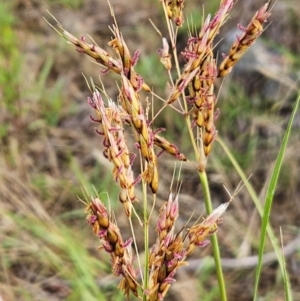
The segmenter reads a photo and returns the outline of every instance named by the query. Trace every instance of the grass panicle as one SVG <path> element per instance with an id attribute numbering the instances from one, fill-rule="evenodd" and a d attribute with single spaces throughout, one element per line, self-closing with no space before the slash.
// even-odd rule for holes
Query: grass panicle
<path id="1" fill-rule="evenodd" d="M 176 43 L 178 30 L 183 24 L 184 20 L 183 16 L 184 0 L 160 1 L 165 14 L 171 47 L 167 38 L 162 37 L 163 48 L 158 51 L 160 61 L 170 76 L 171 88 L 167 97 L 157 95 L 141 75 L 136 72 L 135 67 L 138 63 L 140 53 L 139 49 L 132 54 L 121 33 L 111 6 L 110 10 L 113 22 L 110 28 L 113 36 L 108 45 L 114 54 L 110 54 L 91 39 L 92 43 L 88 43 L 85 38 L 78 39 L 68 32 L 58 23 L 56 30 L 71 44 L 75 46 L 78 52 L 88 55 L 103 67 L 102 77 L 111 71 L 119 75 L 117 84 L 118 96 L 113 102 L 103 89 L 99 89 L 92 84 L 92 96 L 87 100 L 97 116 L 90 119 L 99 126 L 95 130 L 103 139 L 104 157 L 113 164 L 113 178 L 120 188 L 119 199 L 123 205 L 132 231 L 132 239 L 124 242 L 121 229 L 117 225 L 114 215 L 107 210 L 103 202 L 97 197 L 92 197 L 87 209 L 88 213 L 87 220 L 100 240 L 102 248 L 111 255 L 113 275 L 122 276 L 119 288 L 129 300 L 131 294 L 144 300 L 153 301 L 163 300 L 175 278 L 175 274 L 179 268 L 188 264 L 187 259 L 198 247 L 205 247 L 208 243 L 207 237 L 212 237 L 212 242 L 216 265 L 216 272 L 219 282 L 221 300 L 227 300 L 226 291 L 221 265 L 218 240 L 215 234 L 221 221 L 221 217 L 230 203 L 223 203 L 213 211 L 206 169 L 206 164 L 217 134 L 215 121 L 219 114 L 217 104 L 216 81 L 226 76 L 262 33 L 266 22 L 270 15 L 270 1 L 263 5 L 254 15 L 247 27 L 238 26 L 242 32 L 219 65 L 215 56 L 215 40 L 236 2 L 232 0 L 222 0 L 214 16 L 208 15 L 199 30 L 188 34 L 188 41 L 182 53 L 184 65 L 180 66 Z M 194 167 L 202 184 L 204 199 L 208 216 L 201 221 L 197 220 L 193 225 L 189 225 L 189 220 L 179 231 L 175 226 L 180 215 L 179 208 L 180 199 L 179 188 L 174 195 L 171 191 L 167 201 L 161 206 L 156 223 L 156 243 L 150 248 L 149 242 L 149 230 L 160 182 L 159 164 L 162 153 L 171 154 L 176 160 L 186 161 Z M 169 129 L 155 128 L 156 117 L 168 106 L 174 108 L 184 118 L 194 152 L 194 158 L 189 154 L 182 154 L 177 145 L 163 137 L 162 132 Z M 144 213 L 141 224 L 143 228 L 145 253 L 143 269 L 138 261 L 140 275 L 136 273 L 131 244 L 135 246 L 136 255 L 139 259 L 139 253 L 135 236 L 135 230 L 132 224 L 132 211 L 138 216 L 135 206 L 142 206 Z M 149 97 L 163 102 L 157 114 L 150 111 Z M 142 182 L 143 205 L 137 203 L 138 182 Z M 133 165 L 138 156 L 141 174 L 134 176 Z M 174 64 L 178 76 L 173 77 L 171 73 Z M 148 209 L 151 198 L 153 203 L 150 215 Z M 133 147 L 130 143 L 129 135 L 134 138 Z M 108 101 L 103 101 L 104 95 Z"/>
<path id="2" fill-rule="evenodd" d="M 121 118 L 123 110 L 122 108 L 117 106 L 114 102 L 109 101 L 108 107 L 104 107 L 104 102 L 98 90 L 94 90 L 92 98 L 88 98 L 88 102 L 92 108 L 96 111 L 97 117 L 95 118 L 91 116 L 92 121 L 100 124 L 100 130 L 96 129 L 96 131 L 99 135 L 104 137 L 103 142 L 104 149 L 103 153 L 106 158 L 113 163 L 114 167 L 112 172 L 114 180 L 119 184 L 121 191 L 119 195 L 119 199 L 123 205 L 126 213 L 129 217 L 131 214 L 131 207 L 133 201 L 137 200 L 134 189 L 135 181 L 132 169 L 132 159 L 127 147 L 123 133 L 123 124 Z"/>
<path id="3" fill-rule="evenodd" d="M 0 259 L 0 299 L 12 301 L 68 300 L 109 301 L 134 300 L 153 301 L 278 300 L 300 300 L 299 245 L 299 146 L 299 73 L 300 7 L 296 1 L 279 1 L 273 6 L 269 0 L 238 1 L 234 0 L 204 1 L 193 0 L 127 1 L 114 0 L 113 6 L 105 1 L 60 0 L 30 1 L 0 1 Z M 51 27 L 41 18 L 49 9 L 60 21 L 53 19 Z"/>
<path id="4" fill-rule="evenodd" d="M 123 276 L 119 286 L 121 290 L 128 297 L 130 291 L 136 296 L 138 296 L 137 288 L 138 288 L 137 278 L 135 270 L 132 264 L 133 259 L 132 248 L 131 250 L 132 238 L 124 242 L 119 229 L 115 222 L 113 222 L 111 214 L 104 205 L 99 198 L 92 198 L 91 202 L 86 209 L 89 213 L 86 218 L 88 222 L 92 227 L 94 232 L 99 238 L 102 244 L 100 248 L 103 249 L 111 255 L 112 267 L 113 274 L 117 276 Z"/>

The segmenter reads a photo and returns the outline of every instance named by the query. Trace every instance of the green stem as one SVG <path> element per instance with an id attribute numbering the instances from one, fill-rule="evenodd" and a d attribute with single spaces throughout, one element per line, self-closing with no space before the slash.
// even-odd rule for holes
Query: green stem
<path id="1" fill-rule="evenodd" d="M 216 234 L 211 235 L 211 241 L 214 259 L 219 286 L 221 301 L 227 301 L 226 287 L 225 284 L 222 267 L 221 264 L 221 259 L 219 246 L 218 239 Z M 208 181 L 206 171 L 201 171 L 203 172 L 199 172 L 200 182 L 201 180 L 202 189 L 204 197 L 205 205 L 207 214 L 209 214 L 213 211 Z"/>
<path id="2" fill-rule="evenodd" d="M 142 184 L 143 188 L 143 212 L 144 222 L 143 220 L 144 226 L 144 244 L 145 252 L 144 271 L 144 282 L 143 287 L 144 291 L 148 288 L 149 276 L 149 263 L 148 265 L 149 259 L 149 223 L 148 218 L 147 199 L 147 185 L 145 181 L 144 180 Z M 143 301 L 147 301 L 147 296 L 144 292 L 143 295 Z"/>

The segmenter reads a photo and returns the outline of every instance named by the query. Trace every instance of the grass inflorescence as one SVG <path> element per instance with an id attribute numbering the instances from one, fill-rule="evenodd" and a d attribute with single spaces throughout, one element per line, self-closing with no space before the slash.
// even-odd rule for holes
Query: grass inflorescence
<path id="1" fill-rule="evenodd" d="M 159 157 L 162 152 L 169 153 L 179 160 L 186 160 L 196 167 L 202 185 L 208 218 L 201 222 L 175 233 L 175 223 L 178 216 L 178 194 L 174 198 L 170 192 L 168 202 L 161 207 L 157 226 L 158 239 L 150 252 L 146 251 L 144 261 L 145 269 L 140 268 L 140 284 L 132 264 L 131 243 L 124 243 L 121 237 L 121 231 L 113 220 L 113 214 L 106 209 L 100 199 L 94 197 L 88 207 L 92 212 L 87 219 L 102 242 L 102 246 L 112 257 L 113 273 L 123 277 L 119 287 L 128 298 L 131 291 L 136 297 L 140 296 L 145 300 L 163 300 L 174 279 L 177 269 L 185 264 L 185 258 L 198 246 L 206 245 L 205 238 L 216 231 L 218 221 L 228 204 L 213 211 L 211 201 L 206 173 L 207 160 L 217 133 L 215 123 L 218 113 L 216 106 L 217 99 L 214 87 L 216 79 L 226 76 L 263 32 L 265 23 L 270 15 L 270 0 L 256 12 L 246 27 L 238 26 L 242 33 L 238 36 L 222 62 L 218 65 L 214 56 L 214 41 L 221 28 L 227 20 L 235 2 L 228 0 L 222 0 L 214 17 L 208 16 L 197 33 L 190 32 L 186 48 L 182 53 L 185 63 L 181 70 L 178 59 L 176 43 L 178 29 L 184 22 L 183 15 L 184 1 L 161 1 L 162 6 L 166 19 L 171 47 L 166 38 L 162 38 L 163 48 L 159 50 L 161 62 L 170 76 L 171 90 L 167 98 L 157 95 L 141 75 L 135 71 L 135 66 L 138 62 L 140 52 L 131 53 L 119 29 L 112 6 L 110 9 L 113 22 L 111 29 L 114 38 L 107 44 L 115 51 L 115 56 L 111 55 L 94 41 L 87 42 L 85 38 L 78 39 L 67 31 L 58 23 L 57 31 L 81 53 L 88 55 L 103 67 L 102 73 L 106 74 L 111 71 L 120 75 L 117 101 L 112 101 L 106 93 L 103 85 L 99 90 L 92 81 L 90 87 L 93 97 L 88 99 L 88 103 L 96 112 L 96 117 L 91 116 L 92 121 L 100 125 L 95 131 L 103 138 L 104 155 L 113 165 L 113 178 L 120 188 L 119 200 L 123 205 L 130 224 L 132 225 L 132 211 L 137 200 L 134 188 L 139 182 L 143 182 L 144 214 L 142 218 L 138 217 L 144 230 L 144 249 L 149 250 L 149 221 L 152 216 L 152 210 L 148 213 L 149 195 L 145 194 L 148 185 L 151 192 L 154 205 L 159 187 Z M 158 135 L 163 129 L 154 127 L 156 117 L 168 106 L 172 106 L 176 100 L 179 104 L 179 111 L 185 121 L 195 153 L 195 160 L 188 159 L 175 144 Z M 221 299 L 226 301 L 226 291 L 221 266 L 218 242 L 214 234 L 212 240 L 219 283 Z M 157 98 L 162 101 L 162 106 L 154 117 L 150 117 L 152 106 L 147 97 L 144 105 L 141 100 L 142 96 L 141 91 L 148 93 L 153 98 Z M 125 134 L 129 129 L 134 137 L 137 154 L 129 151 L 130 147 L 126 141 Z M 138 155 L 140 163 L 140 175 L 135 178 L 132 165 Z M 171 75 L 172 63 L 170 49 L 171 48 L 177 74 L 177 79 Z M 107 98 L 106 104 L 101 93 Z M 160 153 L 154 150 L 161 148 Z M 133 227 L 132 234 L 135 239 Z"/>
<path id="2" fill-rule="evenodd" d="M 283 292 L 287 301 L 293 299 L 288 263 L 281 253 L 277 230 L 271 227 L 272 210 L 277 188 L 283 196 L 279 175 L 282 165 L 284 170 L 283 183 L 290 186 L 287 191 L 297 190 L 291 182 L 298 169 L 291 159 L 283 165 L 283 154 L 289 152 L 287 143 L 298 106 L 298 99 L 291 114 L 288 99 L 283 102 L 291 116 L 282 144 L 278 138 L 286 123 L 280 123 L 269 131 L 277 134 L 276 142 L 265 130 L 271 122 L 264 119 L 280 110 L 277 103 L 268 111 L 272 94 L 265 90 L 268 101 L 257 105 L 257 98 L 250 104 L 251 91 L 234 82 L 244 67 L 243 62 L 259 42 L 271 16 L 271 0 L 246 17 L 225 49 L 220 47 L 240 3 L 230 0 L 215 1 L 214 15 L 204 14 L 193 25 L 185 15 L 189 1 L 170 0 L 146 4 L 161 10 L 150 21 L 153 33 L 160 38 L 162 48 L 146 57 L 143 50 L 132 50 L 136 42 L 129 39 L 120 15 L 129 6 L 108 5 L 109 11 L 104 22 L 110 22 L 108 35 L 101 38 L 88 36 L 77 38 L 78 29 L 65 30 L 74 24 L 72 18 L 65 18 L 57 11 L 53 13 L 61 22 L 51 26 L 78 51 L 72 54 L 68 48 L 60 46 L 60 53 L 36 62 L 36 72 L 21 83 L 21 65 L 29 63 L 18 51 L 19 45 L 10 25 L 16 26 L 8 16 L 0 25 L 4 30 L 3 49 L 12 49 L 12 57 L 3 52 L 6 62 L 2 78 L 3 115 L 9 122 L 1 124 L 1 163 L 0 185 L 2 229 L 2 267 L 0 278 L 7 287 L 0 285 L 0 296 L 5 299 L 40 300 L 41 292 L 47 292 L 47 300 L 54 291 L 60 300 L 110 300 L 137 299 L 150 301 L 188 298 L 184 288 L 174 297 L 171 291 L 183 280 L 202 267 L 199 279 L 188 297 L 197 300 L 197 289 L 203 300 L 233 300 L 235 279 L 225 270 L 235 265 L 244 268 L 250 252 L 258 255 L 250 273 L 244 273 L 247 288 L 245 300 L 257 300 L 259 295 L 273 296 L 259 283 L 264 283 L 264 264 L 277 261 L 281 277 L 272 287 Z M 262 67 L 262 54 L 249 70 L 268 75 L 293 93 L 298 89 L 294 80 Z M 95 63 L 84 70 L 84 80 L 76 67 L 71 77 L 58 75 L 68 71 L 61 64 L 63 58 L 77 66 L 85 65 L 78 55 L 89 57 Z M 146 49 L 152 49 L 150 30 L 140 30 Z M 295 254 L 295 245 L 282 243 L 283 255 Z M 198 257 L 209 258 L 209 242 L 213 250 L 213 260 L 206 266 Z M 88 227 L 81 227 L 84 223 L 90 226 L 100 244 L 98 252 Z M 90 12 L 83 0 L 74 4 L 85 13 Z M 236 139 L 236 146 L 229 150 L 224 134 L 230 139 Z M 61 99 L 61 93 L 75 92 L 76 97 Z M 96 132 L 87 138 L 85 134 L 93 125 Z M 245 260 L 231 262 L 226 256 L 240 257 Z M 233 208 L 237 213 L 227 215 L 223 222 L 224 212 Z M 273 254 L 264 255 L 264 247 L 274 249 Z M 176 170 L 173 176 L 166 176 L 167 168 Z M 265 144 L 271 147 L 271 152 L 261 152 Z M 220 194 L 220 182 L 229 189 Z M 39 290 L 35 294 L 32 289 L 36 283 Z M 81 209 L 83 202 L 86 208 L 85 217 Z M 77 194 L 79 202 L 76 206 L 73 201 Z M 57 2 L 63 5 L 70 6 L 68 1 Z M 100 71 L 100 81 L 93 78 Z M 244 189 L 237 185 L 241 178 Z M 81 102 L 85 93 L 88 102 Z"/>

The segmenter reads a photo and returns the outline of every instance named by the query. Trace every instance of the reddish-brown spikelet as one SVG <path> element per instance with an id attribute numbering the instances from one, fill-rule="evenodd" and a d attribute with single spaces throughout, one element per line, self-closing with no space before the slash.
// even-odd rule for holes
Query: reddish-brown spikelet
<path id="1" fill-rule="evenodd" d="M 103 154 L 108 160 L 114 164 L 113 173 L 114 180 L 118 183 L 121 189 L 119 197 L 120 200 L 123 204 L 126 214 L 130 217 L 132 202 L 136 200 L 134 189 L 135 180 L 133 174 L 130 155 L 125 140 L 123 132 L 123 126 L 121 116 L 123 114 L 122 109 L 114 104 L 113 102 L 109 101 L 109 107 L 106 108 L 99 91 L 95 90 L 93 94 L 93 99 L 89 98 L 88 101 L 91 106 L 96 112 L 98 118 L 91 117 L 92 121 L 99 123 L 101 129 L 96 131 L 103 137 L 103 145 L 105 148 Z"/>
<path id="2" fill-rule="evenodd" d="M 137 74 L 134 68 L 138 60 L 139 50 L 132 55 L 116 24 L 112 26 L 113 39 L 107 44 L 115 51 L 114 58 L 94 43 L 88 44 L 84 38 L 78 39 L 67 32 L 59 25 L 63 37 L 75 46 L 78 52 L 87 54 L 105 67 L 107 71 L 111 70 L 120 75 L 119 98 L 120 107 L 108 100 L 108 105 L 104 103 L 98 90 L 94 90 L 93 97 L 87 100 L 98 116 L 90 118 L 100 126 L 96 131 L 103 139 L 104 155 L 113 165 L 113 177 L 121 189 L 119 199 L 123 205 L 127 216 L 131 216 L 132 202 L 136 200 L 134 188 L 136 181 L 131 167 L 132 157 L 128 150 L 124 135 L 124 124 L 129 124 L 143 160 L 143 179 L 146 180 L 153 193 L 157 192 L 159 179 L 157 157 L 153 147 L 156 146 L 180 160 L 187 160 L 177 147 L 158 135 L 149 125 L 147 110 L 142 106 L 140 90 L 152 91 L 141 76 Z M 200 146 L 198 160 L 195 165 L 200 171 L 205 169 L 207 157 L 211 151 L 213 141 L 217 133 L 214 123 L 216 101 L 214 84 L 217 77 L 222 77 L 228 74 L 232 68 L 263 31 L 263 24 L 269 16 L 270 0 L 256 13 L 247 27 L 242 29 L 243 33 L 232 46 L 228 55 L 217 69 L 213 51 L 213 42 L 221 27 L 226 21 L 234 0 L 221 0 L 218 11 L 213 18 L 208 16 L 199 32 L 189 39 L 183 54 L 186 63 L 166 103 L 171 104 L 188 90 L 187 101 L 194 106 L 183 114 L 191 114 L 193 125 L 197 125 L 197 140 Z M 145 263 L 149 269 L 149 282 L 145 292 L 148 301 L 162 301 L 172 284 L 178 268 L 187 264 L 186 259 L 197 247 L 204 247 L 207 243 L 206 238 L 217 230 L 221 217 L 229 203 L 221 205 L 205 219 L 189 228 L 185 227 L 175 234 L 175 224 L 178 217 L 178 194 L 171 194 L 160 210 L 156 228 L 157 240 L 150 252 L 149 261 Z M 119 287 L 128 299 L 131 292 L 139 298 L 137 276 L 133 266 L 133 259 L 131 246 L 132 240 L 124 241 L 116 223 L 99 198 L 92 198 L 91 204 L 86 208 L 89 213 L 86 219 L 101 242 L 101 248 L 111 255 L 113 274 L 123 277 Z M 183 24 L 183 0 L 161 0 L 169 18 L 174 20 L 177 27 Z M 167 40 L 163 38 L 163 49 L 159 52 L 162 62 L 168 71 L 172 68 Z"/>
<path id="3" fill-rule="evenodd" d="M 62 31 L 61 34 L 67 41 L 75 46 L 78 52 L 86 54 L 94 59 L 99 63 L 109 69 L 117 73 L 120 73 L 122 69 L 121 70 L 122 66 L 119 61 L 113 58 L 102 48 L 98 46 L 94 43 L 90 44 L 86 42 L 85 38 L 78 39 L 74 36 L 68 32 L 59 24 L 59 29 L 63 30 Z"/>
<path id="4" fill-rule="evenodd" d="M 237 39 L 230 49 L 229 53 L 219 67 L 218 77 L 223 77 L 229 73 L 232 69 L 234 65 L 238 62 L 250 47 L 263 32 L 263 23 L 265 23 L 267 19 L 270 15 L 269 9 L 271 1 L 271 0 L 264 4 L 259 11 L 255 14 L 250 22 L 246 28 L 239 26 L 243 33 L 241 36 L 237 37 Z"/>
<path id="5" fill-rule="evenodd" d="M 210 22 L 210 17 L 207 18 L 202 27 L 197 37 L 190 38 L 188 42 L 188 46 L 183 53 L 183 55 L 187 62 L 183 70 L 182 74 L 177 81 L 172 93 L 168 99 L 167 103 L 170 104 L 175 101 L 189 84 L 198 74 L 198 72 L 201 73 L 201 66 L 207 55 L 207 53 L 211 52 L 212 47 L 212 43 L 215 37 L 218 33 L 220 28 L 225 22 L 227 18 L 228 14 L 231 9 L 233 5 L 233 0 L 222 0 L 219 10 L 214 17 Z M 196 68 L 198 71 L 195 72 Z"/>
<path id="6" fill-rule="evenodd" d="M 138 296 L 138 284 L 136 274 L 132 264 L 133 259 L 131 247 L 132 239 L 124 242 L 120 233 L 120 231 L 116 224 L 112 221 L 109 213 L 104 205 L 99 198 L 92 198 L 91 202 L 86 209 L 88 213 L 86 219 L 92 227 L 94 232 L 98 237 L 102 244 L 100 248 L 103 249 L 110 254 L 112 262 L 112 271 L 117 276 L 123 276 L 119 286 L 128 299 L 129 293 L 132 292 L 136 296 Z"/>
<path id="7" fill-rule="evenodd" d="M 165 129 L 156 130 L 154 133 L 150 128 L 149 131 L 151 131 L 151 135 L 153 136 L 153 141 L 154 145 L 161 149 L 160 153 L 156 156 L 158 157 L 162 152 L 165 152 L 173 156 L 177 159 L 181 161 L 186 161 L 187 159 L 185 155 L 179 151 L 179 148 L 174 144 L 170 142 L 166 139 L 165 138 L 160 136 L 161 135 L 157 134 Z M 123 123 L 129 126 L 133 126 L 132 125 L 131 119 L 127 113 L 125 114 L 121 114 L 121 118 Z M 122 95 L 120 93 L 119 98 L 120 102 L 122 102 L 121 97 L 122 99 Z"/>
<path id="8" fill-rule="evenodd" d="M 123 74 L 121 74 L 122 80 L 122 86 L 120 90 L 119 97 L 119 101 L 124 109 L 128 114 L 130 118 L 129 121 L 132 126 L 132 129 L 134 129 L 134 136 L 139 146 L 142 156 L 147 162 L 144 173 L 142 175 L 149 185 L 153 193 L 156 193 L 158 188 L 158 176 L 157 157 L 154 150 L 153 133 L 151 129 L 148 124 L 145 113 L 140 100 L 139 96 L 137 92 L 132 85 L 131 81 Z"/>
<path id="9" fill-rule="evenodd" d="M 219 9 L 212 20 L 208 17 L 204 23 L 197 37 L 190 38 L 188 42 L 187 47 L 183 53 L 182 53 L 187 62 L 181 75 L 177 81 L 172 93 L 166 102 L 170 104 L 174 102 L 186 88 L 188 88 L 190 101 L 194 103 L 192 114 L 195 124 L 200 127 L 199 136 L 202 142 L 203 151 L 200 150 L 197 165 L 201 169 L 205 168 L 206 158 L 211 151 L 213 141 L 216 136 L 217 132 L 214 125 L 215 105 L 214 82 L 217 76 L 217 70 L 215 60 L 213 57 L 213 41 L 215 37 L 219 32 L 221 26 L 224 24 L 233 5 L 233 0 L 222 0 Z M 204 153 L 204 159 L 202 155 Z"/>
<path id="10" fill-rule="evenodd" d="M 188 230 L 188 237 L 189 241 L 188 246 L 186 250 L 187 255 L 191 254 L 194 250 L 197 247 L 206 246 L 208 242 L 204 240 L 210 235 L 217 231 L 218 225 L 221 221 L 221 219 L 220 218 L 227 208 L 229 204 L 229 202 L 226 203 L 222 204 L 218 207 L 202 222 L 193 226 L 189 229 Z"/>
<path id="11" fill-rule="evenodd" d="M 167 153 L 173 156 L 177 159 L 181 161 L 185 161 L 187 160 L 185 155 L 179 151 L 178 147 L 174 144 L 170 143 L 169 141 L 162 137 L 157 134 L 155 134 L 154 137 L 154 144 L 158 147 L 160 148 Z"/>
<path id="12" fill-rule="evenodd" d="M 186 258 L 189 255 L 194 251 L 196 247 L 205 247 L 209 242 L 205 239 L 217 230 L 217 225 L 221 222 L 220 218 L 226 209 L 229 203 L 222 204 L 209 215 L 204 221 L 193 226 L 183 234 L 184 230 L 183 228 L 179 233 L 175 234 L 175 224 L 179 214 L 178 202 L 179 194 L 174 195 L 170 193 L 168 200 L 160 209 L 156 230 L 158 234 L 158 237 L 156 243 L 152 248 L 150 252 L 149 265 L 150 272 L 149 279 L 149 285 L 146 292 L 148 301 L 154 301 L 163 300 L 172 283 L 175 281 L 174 277 L 178 268 L 187 265 Z M 189 240 L 185 243 L 186 238 Z"/>
<path id="13" fill-rule="evenodd" d="M 170 70 L 172 67 L 171 59 L 171 55 L 169 53 L 169 45 L 166 38 L 162 38 L 162 40 L 163 48 L 158 50 L 158 52 L 160 56 L 160 60 L 161 62 L 167 70 Z"/>
<path id="14" fill-rule="evenodd" d="M 178 217 L 178 193 L 174 197 L 171 192 L 168 199 L 168 201 L 161 207 L 156 230 L 158 234 L 158 238 L 150 253 L 149 265 L 150 271 L 149 280 L 149 284 L 147 292 L 147 300 L 151 301 L 162 300 L 166 294 L 171 284 L 174 280 L 174 276 L 178 267 L 187 264 L 181 260 L 184 256 L 184 248 L 181 236 L 176 236 L 174 233 L 174 229 L 175 223 Z"/>
<path id="15" fill-rule="evenodd" d="M 194 108 L 191 110 L 194 123 L 201 129 L 197 132 L 201 141 L 197 165 L 199 170 L 205 169 L 206 162 L 206 158 L 211 151 L 213 142 L 217 134 L 217 131 L 214 124 L 216 98 L 214 90 L 214 83 L 217 77 L 225 76 L 253 43 L 263 31 L 263 24 L 270 15 L 268 11 L 270 4 L 270 0 L 255 14 L 247 28 L 243 29 L 244 33 L 235 43 L 231 49 L 229 54 L 218 69 L 217 69 L 215 60 L 213 56 L 213 42 L 221 27 L 228 19 L 228 15 L 234 4 L 233 0 L 222 0 L 219 7 L 218 11 L 212 19 L 208 16 L 201 29 L 198 36 L 189 38 L 185 51 L 182 53 L 186 61 L 183 71 L 176 83 L 171 94 L 166 102 L 168 104 L 172 104 L 187 88 L 189 92 L 189 101 L 194 104 Z"/>
<path id="16" fill-rule="evenodd" d="M 184 0 L 159 0 L 165 4 L 167 12 L 169 19 L 173 19 L 177 27 L 178 26 L 182 26 L 184 20 L 183 19 L 183 12 L 182 12 L 184 5 Z"/>
<path id="17" fill-rule="evenodd" d="M 135 72 L 134 67 L 134 66 L 137 62 L 138 58 L 137 54 L 136 57 L 132 57 L 130 53 L 129 49 L 122 36 L 117 26 L 113 25 L 113 29 L 112 31 L 115 37 L 115 38 L 111 40 L 107 45 L 111 46 L 118 55 L 121 60 L 122 64 L 122 70 L 120 70 L 120 74 L 123 75 L 125 74 L 135 91 L 140 90 L 142 87 L 145 91 L 149 91 L 151 90 L 148 85 L 145 84 L 143 78 Z"/>
<path id="18" fill-rule="evenodd" d="M 206 238 L 217 230 L 217 224 L 221 222 L 220 218 L 226 209 L 229 203 L 222 204 L 216 209 L 202 222 L 191 227 L 184 236 L 182 233 L 174 234 L 175 226 L 176 221 L 179 215 L 178 200 L 178 194 L 174 195 L 170 193 L 168 200 L 162 207 L 160 211 L 156 230 L 158 234 L 157 242 L 151 250 L 149 261 L 149 284 L 146 293 L 148 301 L 156 301 L 163 300 L 172 283 L 175 281 L 174 277 L 176 273 L 177 269 L 188 264 L 185 260 L 187 256 L 191 254 L 197 246 L 203 247 L 207 245 Z M 102 243 L 101 248 L 111 255 L 112 263 L 112 270 L 115 275 L 124 277 L 118 286 L 128 298 L 131 291 L 136 296 L 138 296 L 138 284 L 135 271 L 132 262 L 131 240 L 124 242 L 121 236 L 120 231 L 116 224 L 112 221 L 109 213 L 99 198 L 93 198 L 86 210 L 88 211 L 87 220 Z M 184 239 L 188 237 L 188 243 L 185 248 Z"/>
<path id="19" fill-rule="evenodd" d="M 105 50 L 94 43 L 87 43 L 84 37 L 78 39 L 63 28 L 62 24 L 57 24 L 58 28 L 57 29 L 62 36 L 71 44 L 73 44 L 78 52 L 85 54 L 93 58 L 100 64 L 106 68 L 106 70 L 111 70 L 116 73 L 120 74 L 125 71 L 128 75 L 134 87 L 141 88 L 147 92 L 151 91 L 150 87 L 145 83 L 141 76 L 137 74 L 134 70 L 133 66 L 135 62 L 131 57 L 128 49 L 116 26 L 114 26 L 113 32 L 115 36 L 113 40 L 109 42 L 109 46 L 112 46 L 114 50 L 118 53 L 119 57 L 116 59 L 111 57 L 109 53 Z"/>

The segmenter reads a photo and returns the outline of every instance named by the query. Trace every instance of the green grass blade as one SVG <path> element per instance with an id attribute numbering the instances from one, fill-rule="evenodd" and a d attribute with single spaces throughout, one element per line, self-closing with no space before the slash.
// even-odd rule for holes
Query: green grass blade
<path id="1" fill-rule="evenodd" d="M 247 179 L 247 177 L 241 168 L 229 149 L 223 140 L 218 135 L 217 140 L 223 149 L 241 178 L 251 197 L 261 217 L 263 216 L 263 209 L 258 197 L 250 182 Z M 282 255 L 280 247 L 279 247 L 277 238 L 276 238 L 270 225 L 267 222 L 266 230 L 271 242 L 275 252 L 286 284 L 285 287 L 286 296 L 287 296 L 286 300 L 292 300 L 291 293 L 290 284 L 288 276 L 286 272 L 284 261 L 282 259 Z M 288 126 L 288 130 L 290 128 L 294 118 L 295 114 L 297 111 L 299 103 L 299 96 L 297 100 Z M 287 140 L 288 137 L 285 136 L 283 141 Z"/>
<path id="2" fill-rule="evenodd" d="M 292 300 L 292 294 L 291 287 L 286 266 L 285 256 L 283 252 L 282 253 L 282 261 L 284 265 L 283 274 L 284 289 L 285 293 L 285 300 L 289 301 Z M 281 240 L 282 242 L 282 234 L 281 229 L 280 227 L 280 232 Z M 283 245 L 282 243 L 282 247 L 283 249 Z"/>
<path id="3" fill-rule="evenodd" d="M 294 118 L 298 109 L 300 96 L 299 94 L 288 124 L 278 155 L 275 164 L 268 187 L 266 195 L 266 200 L 264 208 L 260 237 L 258 265 L 256 271 L 254 292 L 254 296 L 253 300 L 257 299 L 258 288 L 262 266 L 263 255 L 267 231 L 267 227 L 269 223 L 269 218 L 271 210 L 274 195 L 277 184 L 280 171 L 282 165 L 283 159 L 284 154 L 291 131 Z M 292 296 L 291 292 L 290 285 L 287 273 L 286 272 L 287 287 L 286 292 L 289 292 L 287 300 L 292 300 Z M 282 262 L 282 257 L 279 257 L 281 270 L 283 275 L 285 274 L 284 262 Z"/>
<path id="4" fill-rule="evenodd" d="M 243 182 L 253 201 L 261 217 L 263 216 L 263 209 L 259 199 L 253 187 L 250 182 L 249 182 L 247 177 L 229 149 L 223 140 L 219 136 L 217 139 L 219 143 L 222 147 L 228 157 L 233 165 L 235 169 L 238 173 Z M 268 223 L 267 228 L 267 233 L 271 242 L 272 246 L 274 250 L 281 269 L 283 272 L 285 269 L 282 259 L 281 261 L 282 255 L 282 253 L 276 237 L 270 225 Z"/>

